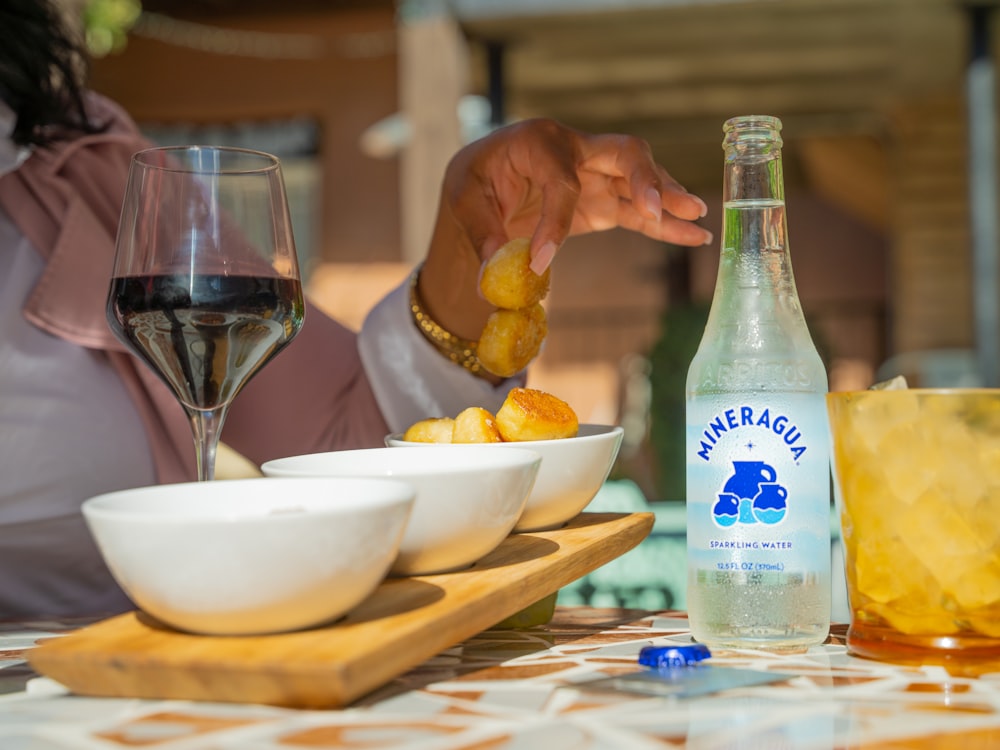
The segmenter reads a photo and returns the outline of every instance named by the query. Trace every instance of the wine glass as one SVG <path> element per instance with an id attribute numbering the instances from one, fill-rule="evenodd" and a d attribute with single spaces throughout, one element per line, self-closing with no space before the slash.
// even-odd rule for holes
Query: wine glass
<path id="1" fill-rule="evenodd" d="M 219 437 L 232 400 L 253 375 L 296 335 L 304 321 L 304 305 L 292 231 L 279 159 L 262 152 L 227 147 L 181 146 L 146 149 L 133 155 L 120 221 L 106 316 L 115 335 L 163 380 L 187 412 L 195 441 L 199 480 L 212 480 Z"/>

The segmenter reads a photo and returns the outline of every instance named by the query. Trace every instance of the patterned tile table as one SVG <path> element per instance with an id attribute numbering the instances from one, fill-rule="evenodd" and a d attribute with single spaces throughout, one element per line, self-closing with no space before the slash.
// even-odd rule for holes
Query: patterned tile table
<path id="1" fill-rule="evenodd" d="M 974 678 L 950 675 L 939 667 L 904 667 L 857 659 L 845 653 L 844 628 L 835 626 L 827 644 L 792 654 L 740 651 L 715 652 L 711 664 L 789 675 L 787 680 L 684 699 L 641 696 L 584 689 L 585 681 L 635 670 L 638 650 L 648 644 L 690 643 L 684 613 L 561 606 L 549 625 L 518 631 L 490 630 L 444 652 L 345 710 L 301 711 L 253 705 L 83 697 L 69 694 L 56 683 L 34 675 L 24 661 L 25 651 L 46 638 L 57 637 L 85 623 L 77 622 L 0 623 L 0 747 L 4 750 L 233 750 L 297 750 L 323 748 L 435 750 L 499 750 L 503 748 L 554 750 L 642 750 L 648 748 L 853 750 L 875 748 L 919 750 L 1000 748 L 1000 672 Z"/>

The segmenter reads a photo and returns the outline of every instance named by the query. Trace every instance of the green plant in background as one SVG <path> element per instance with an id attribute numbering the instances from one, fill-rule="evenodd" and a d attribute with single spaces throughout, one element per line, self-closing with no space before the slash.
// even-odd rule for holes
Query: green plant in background
<path id="1" fill-rule="evenodd" d="M 88 52 L 95 57 L 102 57 L 121 50 L 126 44 L 128 32 L 138 20 L 142 11 L 141 0 L 90 0 L 83 7 L 83 25 Z"/>
<path id="2" fill-rule="evenodd" d="M 659 500 L 683 500 L 686 496 L 685 429 L 685 395 L 687 372 L 704 332 L 710 306 L 708 302 L 688 302 L 668 307 L 660 320 L 660 336 L 649 353 L 651 390 L 650 401 L 650 440 L 655 468 L 655 482 Z"/>

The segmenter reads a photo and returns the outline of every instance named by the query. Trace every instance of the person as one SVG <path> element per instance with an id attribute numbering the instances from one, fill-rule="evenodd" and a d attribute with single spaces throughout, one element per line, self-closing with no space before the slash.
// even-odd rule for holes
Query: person
<path id="1" fill-rule="evenodd" d="M 191 430 L 176 399 L 148 368 L 123 349 L 106 324 L 105 309 L 117 222 L 131 154 L 151 145 L 119 106 L 86 87 L 84 53 L 52 0 L 6 0 L 0 8 L 0 477 L 0 618 L 108 614 L 132 607 L 109 575 L 83 521 L 79 506 L 89 496 L 134 486 L 192 480 L 196 477 Z M 510 237 L 531 236 L 532 268 L 541 273 L 568 236 L 621 226 L 676 245 L 698 246 L 711 238 L 696 222 L 705 212 L 705 203 L 687 192 L 654 160 L 646 143 L 627 135 L 588 135 L 547 119 L 515 123 L 461 149 L 446 168 L 433 236 L 413 289 L 424 312 L 445 331 L 475 341 L 492 309 L 477 291 L 480 265 Z M 424 417 L 455 413 L 472 404 L 495 410 L 511 386 L 524 382 L 524 372 L 502 381 L 453 362 L 415 325 L 408 282 L 376 304 L 358 335 L 309 306 L 301 334 L 248 384 L 233 403 L 222 438 L 256 464 L 283 455 L 382 445 L 384 436 Z"/>

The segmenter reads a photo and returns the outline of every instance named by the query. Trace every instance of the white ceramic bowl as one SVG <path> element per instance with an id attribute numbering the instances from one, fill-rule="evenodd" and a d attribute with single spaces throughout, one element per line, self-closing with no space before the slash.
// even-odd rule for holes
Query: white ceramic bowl
<path id="1" fill-rule="evenodd" d="M 529 449 L 542 455 L 542 463 L 534 486 L 521 517 L 513 530 L 517 532 L 546 530 L 560 527 L 580 513 L 595 496 L 607 478 L 618 454 L 623 436 L 623 429 L 619 426 L 581 424 L 577 437 L 551 440 L 483 444 L 489 450 Z M 447 444 L 420 443 L 403 441 L 401 434 L 393 434 L 386 437 L 386 444 L 392 447 L 423 447 L 429 449 L 447 448 Z"/>
<path id="2" fill-rule="evenodd" d="M 160 485 L 108 493 L 84 501 L 83 515 L 114 578 L 139 608 L 177 629 L 208 634 L 259 634 L 299 629 L 335 620 L 364 600 L 383 581 L 396 554 L 415 498 L 415 488 L 399 480 L 327 479 L 253 479 Z"/>
<path id="3" fill-rule="evenodd" d="M 481 445 L 448 445 L 432 453 L 393 450 L 387 447 L 304 455 L 269 461 L 262 465 L 261 471 L 268 477 L 314 476 L 392 477 L 406 481 L 416 488 L 414 508 L 391 572 L 396 575 L 426 575 L 465 568 L 495 549 L 508 536 L 519 519 L 537 475 L 541 459 L 537 453 L 524 449 L 500 452 Z"/>

